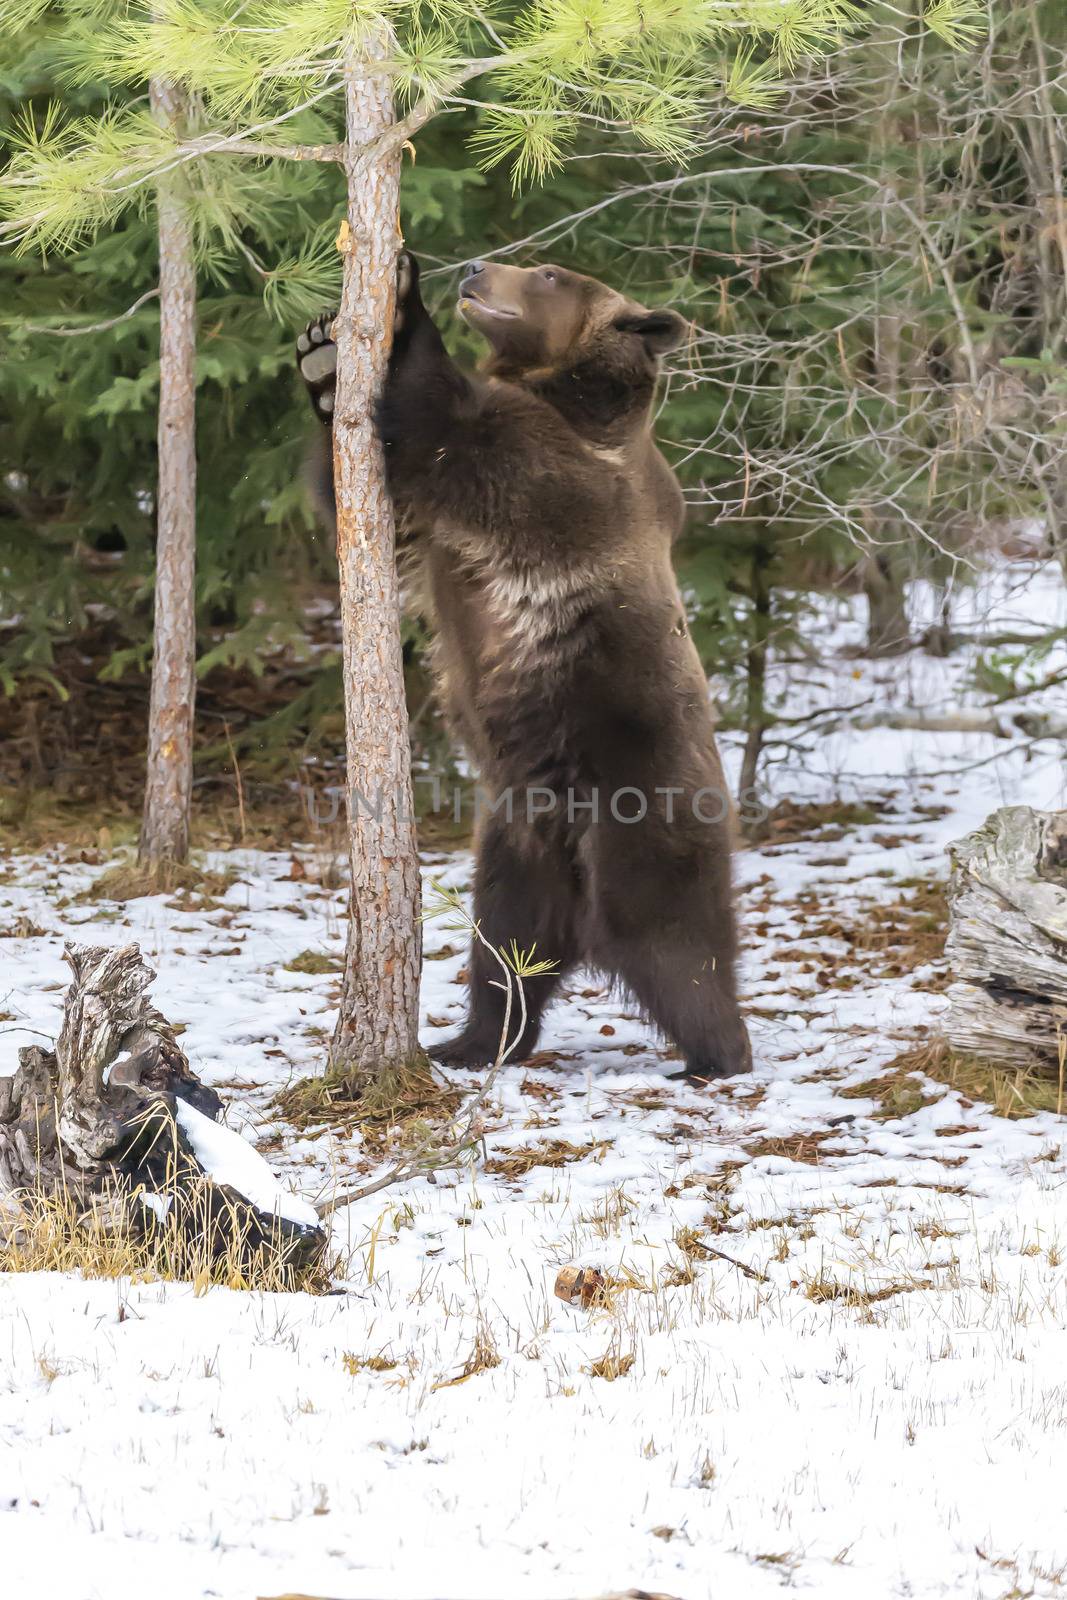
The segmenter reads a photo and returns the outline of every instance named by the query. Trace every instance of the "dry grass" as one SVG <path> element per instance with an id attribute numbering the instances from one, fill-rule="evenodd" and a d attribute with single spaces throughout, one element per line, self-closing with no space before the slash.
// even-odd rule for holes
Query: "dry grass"
<path id="1" fill-rule="evenodd" d="M 806 1298 L 817 1303 L 837 1301 L 851 1307 L 864 1308 L 887 1300 L 901 1294 L 932 1287 L 929 1282 L 900 1280 L 871 1289 L 855 1284 L 842 1284 L 821 1275 L 807 1283 L 805 1290 Z"/>
<path id="2" fill-rule="evenodd" d="M 821 842 L 831 842 L 843 838 L 848 831 L 857 827 L 870 825 L 883 819 L 879 813 L 867 806 L 843 801 L 800 803 L 786 799 L 779 802 L 751 836 L 767 844 L 791 843 L 803 840 L 817 839 Z"/>
<path id="3" fill-rule="evenodd" d="M 661 1280 L 665 1287 L 683 1287 L 691 1284 L 696 1280 L 698 1264 L 713 1258 L 714 1252 L 704 1243 L 699 1230 L 692 1227 L 681 1227 L 673 1234 L 673 1242 L 683 1258 L 681 1263 L 667 1268 Z"/>
<path id="4" fill-rule="evenodd" d="M 330 1066 L 323 1074 L 299 1080 L 277 1093 L 273 1105 L 295 1127 L 303 1130 L 328 1124 L 360 1129 L 366 1149 L 376 1154 L 393 1145 L 405 1146 L 424 1136 L 430 1124 L 451 1119 L 463 1099 L 463 1092 L 436 1078 L 427 1059 L 420 1057 L 409 1063 L 385 1068 L 368 1084 L 357 1084 L 346 1069 Z"/>
<path id="5" fill-rule="evenodd" d="M 284 970 L 309 975 L 338 974 L 343 968 L 344 962 L 342 956 L 329 954 L 323 951 L 305 950 L 285 964 Z"/>
<path id="6" fill-rule="evenodd" d="M 619 1234 L 624 1223 L 636 1206 L 636 1202 L 626 1191 L 623 1184 L 613 1185 L 592 1210 L 581 1215 L 580 1222 L 589 1227 L 604 1240 Z"/>
<path id="7" fill-rule="evenodd" d="M 26 939 L 46 936 L 47 930 L 26 915 L 21 915 L 11 922 L 0 927 L 0 938 L 7 938 Z"/>
<path id="8" fill-rule="evenodd" d="M 836 1090 L 840 1097 L 847 1099 L 872 1099 L 877 1107 L 870 1115 L 875 1121 L 892 1121 L 911 1115 L 936 1101 L 938 1096 L 929 1092 L 916 1075 L 922 1069 L 919 1063 L 911 1058 L 914 1052 L 896 1058 L 876 1077 Z"/>
<path id="9" fill-rule="evenodd" d="M 636 1359 L 633 1352 L 622 1352 L 612 1348 L 594 1362 L 586 1369 L 589 1375 L 609 1381 L 614 1381 L 630 1372 Z"/>
<path id="10" fill-rule="evenodd" d="M 523 1078 L 518 1087 L 521 1094 L 541 1101 L 554 1103 L 562 1099 L 562 1092 L 558 1087 L 543 1080 L 527 1076 Z"/>
<path id="11" fill-rule="evenodd" d="M 501 1364 L 501 1357 L 491 1330 L 485 1320 L 480 1318 L 476 1331 L 474 1341 L 463 1367 L 461 1376 L 465 1378 L 473 1376 L 480 1372 L 494 1369 Z"/>
<path id="12" fill-rule="evenodd" d="M 915 1047 L 894 1059 L 888 1070 L 905 1073 L 919 1073 L 958 1092 L 965 1102 L 982 1102 L 997 1115 L 1012 1120 L 1027 1118 L 1041 1112 L 1064 1113 L 1067 1109 L 1067 1098 L 1063 1098 L 1058 1080 L 1025 1069 L 998 1066 L 984 1059 L 957 1051 L 941 1039 Z"/>
<path id="13" fill-rule="evenodd" d="M 877 1105 L 871 1116 L 878 1121 L 900 1120 L 935 1102 L 939 1097 L 927 1079 L 960 1093 L 965 1109 L 976 1103 L 984 1104 L 996 1115 L 1012 1120 L 1030 1117 L 1039 1112 L 1063 1112 L 1058 1081 L 1024 1069 L 998 1067 L 989 1061 L 956 1051 L 941 1039 L 915 1046 L 894 1058 L 877 1076 L 836 1091 L 844 1099 L 871 1098 Z M 973 1131 L 969 1124 L 937 1130 L 947 1136 Z"/>
<path id="14" fill-rule="evenodd" d="M 706 1260 L 710 1259 L 713 1253 L 705 1244 L 699 1230 L 692 1227 L 681 1227 L 673 1234 L 673 1243 L 688 1261 Z"/>
<path id="15" fill-rule="evenodd" d="M 744 1147 L 751 1157 L 770 1156 L 779 1157 L 809 1165 L 818 1165 L 822 1154 L 840 1154 L 840 1151 L 821 1151 L 821 1147 L 829 1140 L 840 1135 L 837 1129 L 812 1129 L 785 1136 L 770 1136 L 748 1143 Z"/>
<path id="16" fill-rule="evenodd" d="M 875 902 L 865 907 L 855 920 L 839 917 L 827 918 L 805 927 L 805 942 L 839 941 L 848 947 L 848 961 L 861 956 L 865 981 L 900 977 L 942 959 L 948 927 L 948 910 L 943 884 L 936 882 L 920 882 L 907 894 L 890 903 Z"/>
<path id="17" fill-rule="evenodd" d="M 57 1272 L 96 1278 L 191 1282 L 198 1295 L 214 1284 L 243 1291 L 327 1293 L 335 1263 L 296 1264 L 279 1238 L 264 1248 L 255 1242 L 256 1224 L 250 1213 L 241 1214 L 231 1204 L 225 1213 L 225 1229 L 221 1228 L 219 1190 L 203 1182 L 182 1191 L 180 1207 L 172 1204 L 164 1220 L 154 1220 L 141 1205 L 137 1192 L 102 1195 L 89 1209 L 66 1192 L 25 1191 L 6 1199 L 6 1209 L 0 1213 L 0 1272 L 17 1273 Z"/>
<path id="18" fill-rule="evenodd" d="M 350 1375 L 354 1376 L 363 1371 L 369 1371 L 378 1373 L 396 1370 L 397 1365 L 396 1361 L 381 1354 L 364 1357 L 359 1357 L 350 1352 L 344 1352 L 342 1360 L 345 1371 Z"/>
<path id="19" fill-rule="evenodd" d="M 798 1556 L 791 1551 L 771 1552 L 754 1554 L 752 1560 L 758 1565 L 780 1570 L 787 1575 L 791 1574 L 801 1564 Z M 787 1584 L 788 1578 L 784 1577 L 783 1585 Z"/>
<path id="20" fill-rule="evenodd" d="M 198 896 L 198 910 L 217 902 L 239 878 L 235 869 L 210 870 L 191 861 L 183 864 L 166 862 L 153 866 L 142 865 L 133 860 L 123 860 L 108 869 L 75 898 L 76 903 L 94 903 L 102 901 L 122 902 L 162 893 Z"/>
<path id="21" fill-rule="evenodd" d="M 558 1168 L 587 1159 L 600 1157 L 610 1147 L 611 1141 L 591 1141 L 584 1145 L 577 1145 L 565 1140 L 549 1140 L 537 1145 L 499 1153 L 485 1162 L 484 1171 L 488 1174 L 513 1179 L 521 1177 L 536 1167 Z"/>
<path id="22" fill-rule="evenodd" d="M 479 1315 L 473 1343 L 461 1370 L 451 1378 L 442 1379 L 431 1385 L 434 1391 L 458 1385 L 482 1372 L 492 1370 L 501 1364 L 501 1357 L 491 1329 L 483 1316 Z"/>

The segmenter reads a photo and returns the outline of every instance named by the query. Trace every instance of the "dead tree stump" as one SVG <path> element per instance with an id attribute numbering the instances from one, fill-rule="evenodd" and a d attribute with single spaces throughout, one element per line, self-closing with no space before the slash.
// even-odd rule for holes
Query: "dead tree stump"
<path id="1" fill-rule="evenodd" d="M 144 1235 L 163 1225 L 197 1231 L 205 1259 L 273 1253 L 296 1271 L 322 1255 L 326 1238 L 310 1205 L 280 1192 L 262 1158 L 238 1134 L 216 1122 L 223 1107 L 219 1096 L 195 1076 L 170 1024 L 146 997 L 155 976 L 135 944 L 113 949 L 68 945 L 64 953 L 73 975 L 54 1052 L 37 1046 L 21 1049 L 16 1074 L 0 1079 L 0 1196 L 60 1199 L 78 1214 Z"/>
<path id="2" fill-rule="evenodd" d="M 950 1004 L 945 1033 L 954 1048 L 1016 1068 L 1026 1068 L 1054 1078 L 1062 1074 L 1067 1048 L 1067 811 L 1041 812 L 1020 806 L 997 810 L 982 827 L 953 846 L 949 890 L 950 928 L 945 951 L 955 981 L 947 992 Z"/>

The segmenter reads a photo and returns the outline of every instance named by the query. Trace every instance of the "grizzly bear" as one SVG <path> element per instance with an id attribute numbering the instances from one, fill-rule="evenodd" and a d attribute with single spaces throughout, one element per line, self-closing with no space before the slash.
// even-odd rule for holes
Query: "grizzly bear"
<path id="1" fill-rule="evenodd" d="M 590 277 L 552 265 L 527 268 L 475 261 L 464 268 L 458 310 L 490 346 L 485 368 L 469 376 L 451 359 L 420 295 L 418 265 L 407 253 L 401 257 L 392 356 L 377 415 L 401 546 L 414 560 L 435 638 L 435 664 L 447 718 L 477 765 L 486 796 L 477 828 L 474 914 L 494 947 L 529 949 L 554 962 L 553 971 L 524 980 L 526 1023 L 510 1058 L 521 1060 L 535 1050 L 546 1007 L 565 976 L 581 963 L 616 981 L 685 1057 L 685 1076 L 708 1080 L 748 1070 L 751 1054 L 735 988 L 736 937 L 731 888 L 731 809 L 715 744 L 709 693 L 673 573 L 670 549 L 683 524 L 683 494 L 653 439 L 651 416 L 661 355 L 685 341 L 689 325 L 672 309 L 648 310 Z M 450 1064 L 485 1065 L 499 1050 L 504 1001 L 494 960 L 475 939 L 469 963 L 469 1014 L 462 1032 L 430 1053 Z M 299 337 L 298 358 L 318 416 L 329 424 L 334 404 L 334 359 L 327 316 Z M 327 449 L 316 476 L 326 501 L 333 492 Z"/>

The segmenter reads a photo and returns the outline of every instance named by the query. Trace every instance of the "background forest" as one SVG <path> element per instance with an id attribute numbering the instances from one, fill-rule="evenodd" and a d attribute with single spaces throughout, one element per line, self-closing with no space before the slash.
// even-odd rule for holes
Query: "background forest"
<path id="1" fill-rule="evenodd" d="M 819 60 L 799 61 L 778 89 L 754 81 L 740 105 L 723 102 L 702 131 L 699 155 L 684 168 L 594 127 L 544 183 L 515 192 L 506 167 L 480 170 L 468 142 L 481 114 L 476 106 L 438 117 L 420 133 L 403 175 L 403 232 L 426 265 L 426 288 L 454 347 L 477 352 L 452 310 L 457 265 L 473 254 L 560 261 L 693 317 L 694 339 L 674 362 L 658 426 L 690 500 L 689 532 L 680 562 L 696 631 L 727 724 L 748 734 L 743 787 L 788 734 L 788 707 L 764 703 L 767 646 L 788 654 L 812 597 L 829 590 L 867 591 L 872 649 L 890 652 L 909 642 L 904 584 L 920 574 L 950 589 L 969 583 L 988 549 L 1026 542 L 1067 557 L 1065 302 L 1067 109 L 1063 70 L 1067 17 L 1057 0 L 961 8 L 942 37 L 935 7 L 901 0 Z M 8 820 L 29 819 L 34 793 L 134 816 L 139 802 L 151 648 L 158 323 L 154 218 L 128 215 L 86 248 L 63 256 L 0 255 L 0 320 L 6 357 L 0 373 L 0 779 Z M 203 166 L 205 228 L 200 273 L 198 381 L 198 794 L 233 808 L 236 766 L 250 794 L 287 794 L 302 767 L 328 774 L 339 763 L 342 727 L 333 551 L 310 510 L 301 470 L 314 425 L 293 367 L 293 339 L 306 318 L 338 297 L 337 229 L 344 189 L 337 169 L 290 163 L 249 185 L 232 159 Z M 75 90 L 60 69 L 69 21 L 47 11 L 26 31 L 0 40 L 0 142 L 17 136 L 19 105 L 94 114 L 128 91 L 95 81 Z M 412 622 L 407 647 L 415 738 L 422 753 L 445 753 Z M 995 640 L 981 663 L 995 688 L 1041 677 L 1040 647 Z M 949 629 L 933 629 L 927 648 L 951 649 Z M 300 136 L 326 137 L 308 112 Z"/>

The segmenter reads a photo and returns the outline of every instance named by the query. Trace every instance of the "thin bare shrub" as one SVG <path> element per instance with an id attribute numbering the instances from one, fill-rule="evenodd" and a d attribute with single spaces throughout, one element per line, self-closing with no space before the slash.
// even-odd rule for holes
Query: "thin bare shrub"
<path id="1" fill-rule="evenodd" d="M 556 963 L 536 957 L 536 947 L 522 952 L 514 942 L 509 949 L 498 949 L 485 938 L 477 921 L 470 914 L 457 891 L 435 883 L 431 885 L 436 897 L 424 914 L 425 918 L 442 916 L 452 919 L 444 924 L 451 931 L 464 932 L 481 943 L 497 963 L 500 974 L 497 984 L 504 993 L 504 1016 L 496 1055 L 480 1088 L 465 1102 L 443 1136 L 432 1130 L 419 1139 L 390 1167 L 375 1180 L 357 1186 L 342 1188 L 315 1206 L 320 1218 L 326 1218 L 336 1210 L 400 1182 L 453 1167 L 473 1167 L 480 1151 L 484 1159 L 484 1110 L 503 1067 L 522 1036 L 526 1022 L 526 1002 L 522 980 L 550 972 Z"/>

